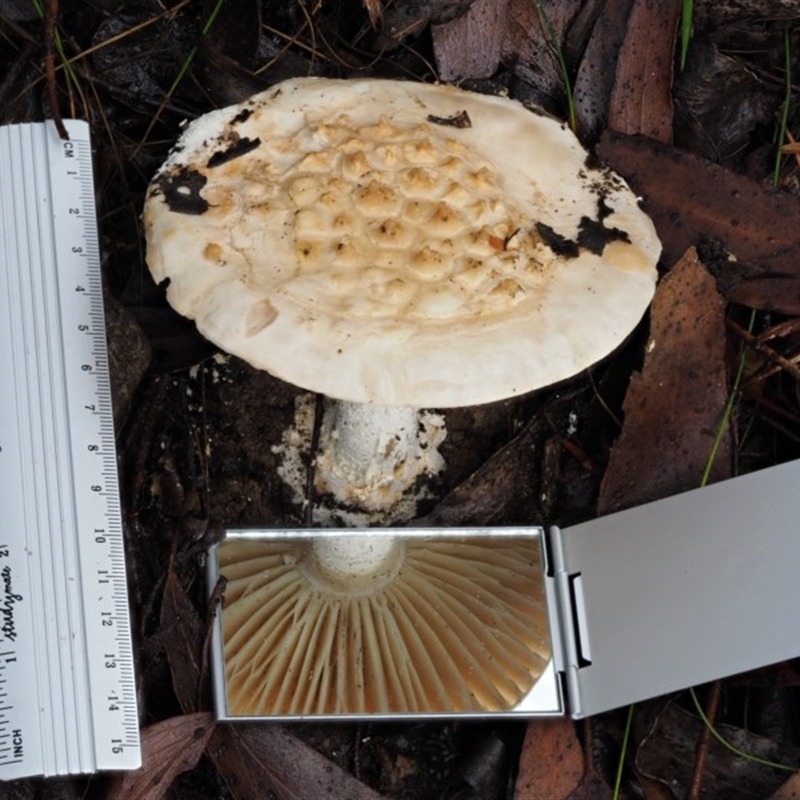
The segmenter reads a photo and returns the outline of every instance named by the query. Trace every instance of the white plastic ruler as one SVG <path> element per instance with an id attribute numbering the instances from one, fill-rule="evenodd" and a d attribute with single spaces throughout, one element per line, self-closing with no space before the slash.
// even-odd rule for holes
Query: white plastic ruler
<path id="1" fill-rule="evenodd" d="M 0 127 L 0 462 L 0 779 L 136 768 L 140 763 L 139 732 L 100 272 L 89 128 L 84 121 L 65 121 L 70 138 L 62 142 L 51 122 Z"/>

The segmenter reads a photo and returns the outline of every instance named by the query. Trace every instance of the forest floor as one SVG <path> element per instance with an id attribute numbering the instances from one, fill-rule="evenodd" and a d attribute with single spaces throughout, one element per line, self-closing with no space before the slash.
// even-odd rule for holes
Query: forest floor
<path id="1" fill-rule="evenodd" d="M 278 476 L 275 448 L 293 419 L 299 390 L 216 350 L 170 308 L 147 270 L 140 217 L 148 184 L 187 121 L 294 76 L 380 77 L 453 82 L 476 91 L 505 94 L 571 121 L 581 142 L 628 181 L 653 219 L 663 246 L 657 295 L 642 324 L 611 357 L 569 381 L 515 399 L 446 412 L 448 436 L 441 450 L 448 464 L 436 501 L 420 513 L 442 525 L 570 524 L 800 457 L 800 201 L 800 107 L 795 76 L 800 62 L 800 11 L 782 0 L 696 1 L 682 64 L 680 8 L 668 0 L 475 0 L 225 0 L 221 2 L 60 0 L 51 81 L 46 80 L 46 28 L 26 0 L 0 0 L 0 123 L 39 121 L 52 115 L 54 97 L 61 114 L 90 120 L 94 141 L 96 186 L 144 744 L 144 767 L 135 774 L 21 781 L 4 786 L 0 795 L 17 800 L 68 798 L 351 798 L 355 800 L 522 800 L 588 798 L 790 798 L 800 794 L 800 670 L 794 661 L 577 722 L 562 719 L 225 725 L 214 722 L 204 647 L 210 619 L 204 573 L 206 550 L 230 526 L 297 527 L 305 517 Z"/>

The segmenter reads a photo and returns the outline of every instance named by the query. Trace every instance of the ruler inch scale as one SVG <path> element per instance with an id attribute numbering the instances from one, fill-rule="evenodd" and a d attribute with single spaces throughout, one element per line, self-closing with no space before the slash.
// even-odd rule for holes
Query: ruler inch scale
<path id="1" fill-rule="evenodd" d="M 89 128 L 84 121 L 66 120 L 69 140 L 61 141 L 52 122 L 0 126 L 0 373 L 8 384 L 0 394 L 0 618 L 0 780 L 138 768 L 140 762 L 139 729 L 104 316 Z"/>

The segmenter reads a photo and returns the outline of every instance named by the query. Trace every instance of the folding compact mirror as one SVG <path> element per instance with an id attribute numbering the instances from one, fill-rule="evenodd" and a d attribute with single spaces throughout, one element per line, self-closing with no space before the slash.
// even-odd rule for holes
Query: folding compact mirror
<path id="1" fill-rule="evenodd" d="M 392 718 L 561 715 L 584 716 L 800 655 L 800 637 L 792 633 L 800 603 L 796 566 L 800 561 L 800 528 L 790 501 L 800 480 L 800 460 L 564 529 L 529 528 L 309 530 L 234 530 L 210 553 L 210 586 L 222 575 L 228 582 L 214 632 L 213 661 L 217 714 L 224 720 L 324 718 Z"/>

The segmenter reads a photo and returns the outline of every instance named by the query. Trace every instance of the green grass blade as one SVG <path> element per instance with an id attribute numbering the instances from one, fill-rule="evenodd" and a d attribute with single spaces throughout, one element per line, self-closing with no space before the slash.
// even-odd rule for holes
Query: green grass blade
<path id="1" fill-rule="evenodd" d="M 777 147 L 776 160 L 773 175 L 773 185 L 777 186 L 779 182 L 782 160 L 781 145 L 785 140 L 792 94 L 791 53 L 791 43 L 788 25 L 784 31 L 785 71 L 786 76 L 785 81 L 785 92 L 777 141 Z"/>
<path id="2" fill-rule="evenodd" d="M 683 70 L 685 66 L 689 45 L 691 39 L 693 18 L 693 0 L 682 0 L 681 28 L 680 41 L 681 45 L 680 52 L 680 69 Z"/>
<path id="3" fill-rule="evenodd" d="M 547 43 L 557 60 L 564 84 L 568 115 L 568 123 L 572 132 L 577 132 L 577 118 L 571 81 L 569 72 L 560 42 L 540 0 L 535 0 L 536 9 L 544 32 Z"/>
<path id="4" fill-rule="evenodd" d="M 797 768 L 768 760 L 746 752 L 738 748 L 726 740 L 715 728 L 704 712 L 694 689 L 689 690 L 697 712 L 709 731 L 712 737 L 720 744 L 731 752 L 740 757 L 759 764 L 776 769 L 793 773 L 797 771 Z"/>

